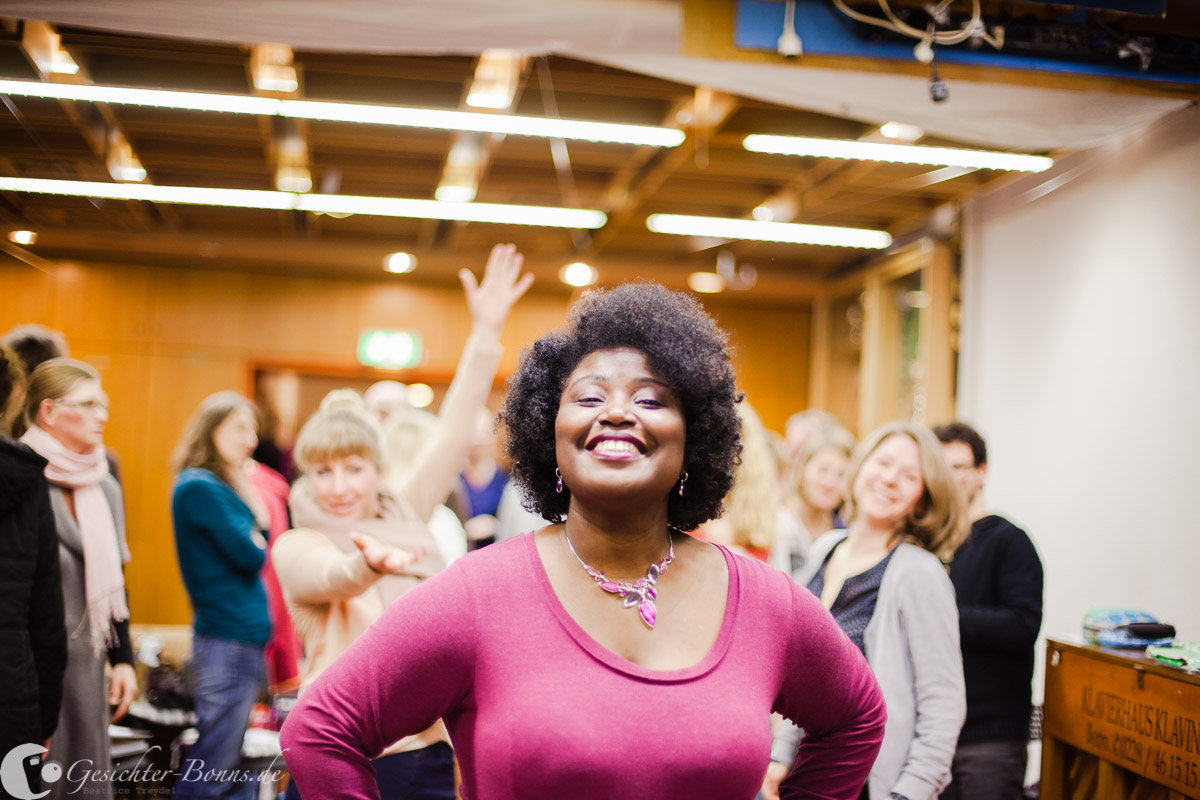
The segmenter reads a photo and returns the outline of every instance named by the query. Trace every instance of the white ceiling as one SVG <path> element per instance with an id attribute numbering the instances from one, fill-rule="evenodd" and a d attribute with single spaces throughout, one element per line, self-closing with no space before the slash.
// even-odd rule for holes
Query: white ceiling
<path id="1" fill-rule="evenodd" d="M 682 12 L 676 0 L 379 0 L 187 0 L 0 0 L 0 16 L 35 19 L 103 30 L 229 43 L 283 42 L 299 49 L 387 54 L 472 54 L 489 47 L 513 48 L 531 54 L 555 53 L 689 84 L 702 85 L 789 106 L 876 124 L 893 119 L 915 124 L 941 137 L 998 148 L 1043 151 L 1086 147 L 1148 123 L 1190 103 L 1184 99 L 1074 91 L 968 81 L 952 82 L 950 100 L 937 105 L 930 100 L 927 79 L 914 76 L 821 69 L 794 63 L 767 64 L 691 58 L 678 55 Z"/>

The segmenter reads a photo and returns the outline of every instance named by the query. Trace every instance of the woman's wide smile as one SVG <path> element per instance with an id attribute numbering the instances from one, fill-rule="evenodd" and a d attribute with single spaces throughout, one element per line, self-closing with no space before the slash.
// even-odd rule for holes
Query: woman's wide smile
<path id="1" fill-rule="evenodd" d="M 564 483 L 576 497 L 608 493 L 615 489 L 641 496 L 656 494 L 665 498 L 682 471 L 685 431 L 681 405 L 673 389 L 652 371 L 643 352 L 628 348 L 596 351 L 583 358 L 566 383 L 556 420 L 557 458 Z"/>

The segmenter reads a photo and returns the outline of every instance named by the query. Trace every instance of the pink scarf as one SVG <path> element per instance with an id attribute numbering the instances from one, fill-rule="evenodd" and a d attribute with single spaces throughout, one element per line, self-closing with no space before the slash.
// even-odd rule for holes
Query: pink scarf
<path id="1" fill-rule="evenodd" d="M 74 635 L 78 635 L 86 624 L 89 628 L 91 643 L 97 655 L 113 644 L 116 638 L 112 622 L 129 619 L 118 539 L 112 511 L 100 482 L 109 472 L 105 449 L 99 445 L 89 453 L 81 454 L 71 451 L 49 433 L 35 424 L 31 426 L 20 439 L 48 461 L 44 474 L 51 483 L 74 492 L 75 515 L 79 525 L 85 571 L 86 611 Z"/>

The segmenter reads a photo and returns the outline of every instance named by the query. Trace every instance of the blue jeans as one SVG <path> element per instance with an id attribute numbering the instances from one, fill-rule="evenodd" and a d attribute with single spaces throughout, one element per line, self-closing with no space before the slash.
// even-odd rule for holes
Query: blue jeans
<path id="1" fill-rule="evenodd" d="M 255 798 L 259 785 L 252 775 L 237 774 L 241 781 L 221 780 L 238 768 L 243 740 L 252 708 L 265 678 L 265 665 L 262 647 L 234 640 L 196 635 L 193 642 L 193 666 L 196 680 L 195 697 L 198 739 L 189 750 L 180 769 L 175 789 L 175 798 Z"/>

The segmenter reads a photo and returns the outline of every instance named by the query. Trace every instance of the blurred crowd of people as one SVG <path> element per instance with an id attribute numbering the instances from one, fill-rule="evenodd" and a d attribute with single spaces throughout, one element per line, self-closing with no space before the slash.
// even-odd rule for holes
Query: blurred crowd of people
<path id="1" fill-rule="evenodd" d="M 235 768 L 253 704 L 266 694 L 298 689 L 303 697 L 290 738 L 291 796 L 329 797 L 331 779 L 350 787 L 364 773 L 385 799 L 555 795 L 495 789 L 484 756 L 500 746 L 477 728 L 497 723 L 490 707 L 506 708 L 502 729 L 542 756 L 510 755 L 527 768 L 570 772 L 571 734 L 607 738 L 622 729 L 615 709 L 551 737 L 502 703 L 507 692 L 556 710 L 563 701 L 517 681 L 512 669 L 559 681 L 586 721 L 589 692 L 639 693 L 662 670 L 684 683 L 723 646 L 761 657 L 761 697 L 704 696 L 756 717 L 744 783 L 764 798 L 805 797 L 808 785 L 845 798 L 1017 798 L 1022 792 L 1031 705 L 1033 651 L 1041 620 L 1042 569 L 1035 548 L 1022 530 L 989 510 L 983 493 L 988 463 L 983 437 L 961 421 L 933 429 L 899 421 L 856 438 L 830 414 L 812 409 L 794 415 L 782 435 L 766 429 L 749 400 L 737 401 L 722 334 L 697 305 L 660 289 L 613 290 L 581 303 L 568 326 L 527 349 L 501 417 L 508 434 L 508 466 L 497 451 L 495 415 L 485 407 L 501 356 L 500 335 L 511 308 L 530 285 L 515 248 L 497 246 L 480 281 L 461 275 L 473 328 L 437 416 L 410 406 L 403 384 L 383 380 L 361 395 L 347 388 L 328 394 L 286 451 L 258 439 L 260 409 L 232 390 L 204 398 L 183 431 L 175 454 L 171 512 L 179 569 L 193 609 L 192 662 L 198 737 L 179 769 L 215 774 Z M 0 688 L 0 750 L 38 742 L 59 760 L 111 763 L 108 722 L 122 718 L 137 693 L 124 566 L 129 561 L 119 460 L 103 443 L 110 406 L 97 370 L 70 357 L 61 335 L 24 325 L 6 335 L 0 349 L 0 548 L 7 566 L 0 582 L 4 660 L 22 666 Z M 538 662 L 574 664 L 539 626 L 553 619 L 554 637 L 566 633 L 627 682 L 583 684 Z M 736 623 L 750 628 L 751 608 L 787 609 L 786 620 L 729 645 L 734 583 L 743 588 Z M 258 787 L 212 780 L 177 783 L 180 797 L 252 797 Z M 832 748 L 857 766 L 836 780 L 821 768 L 822 753 Z M 666 690 L 651 686 L 640 715 L 654 719 Z M 484 669 L 493 645 L 520 657 Z M 816 692 L 844 698 L 840 706 L 822 711 Z M 88 791 L 105 797 L 112 785 L 98 773 Z M 650 775 L 677 767 L 649 756 Z M 672 595 L 688 580 L 687 613 Z M 67 783 L 47 782 L 51 798 L 64 797 Z M 27 765 L 29 785 L 37 792 L 42 775 Z M 641 752 L 624 766 L 639 775 Z M 527 774 L 529 786 L 556 784 Z"/>

